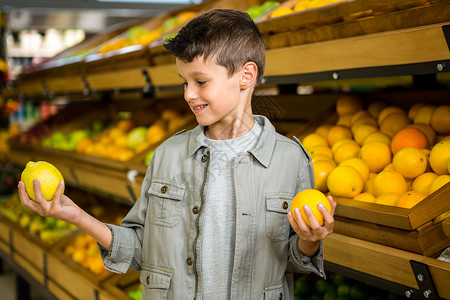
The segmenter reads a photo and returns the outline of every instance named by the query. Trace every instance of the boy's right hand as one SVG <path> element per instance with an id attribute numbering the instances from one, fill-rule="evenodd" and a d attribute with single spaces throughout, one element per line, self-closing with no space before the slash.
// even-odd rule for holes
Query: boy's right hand
<path id="1" fill-rule="evenodd" d="M 56 218 L 77 225 L 82 217 L 82 211 L 70 198 L 63 194 L 64 186 L 64 182 L 61 181 L 52 200 L 48 201 L 43 197 L 39 182 L 36 178 L 33 182 L 33 187 L 35 195 L 35 201 L 31 200 L 26 192 L 25 185 L 21 180 L 18 185 L 19 197 L 23 206 L 28 208 L 42 216 Z"/>

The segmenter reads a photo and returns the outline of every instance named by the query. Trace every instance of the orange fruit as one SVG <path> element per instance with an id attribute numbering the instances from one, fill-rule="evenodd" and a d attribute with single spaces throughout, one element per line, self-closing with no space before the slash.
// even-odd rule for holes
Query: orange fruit
<path id="1" fill-rule="evenodd" d="M 450 175 L 440 175 L 434 179 L 431 184 L 429 190 L 429 194 L 431 194 L 443 186 L 450 182 Z"/>
<path id="2" fill-rule="evenodd" d="M 450 106 L 448 105 L 441 105 L 434 110 L 431 116 L 430 123 L 431 127 L 438 133 L 442 135 L 446 135 L 450 134 Z"/>
<path id="3" fill-rule="evenodd" d="M 448 161 L 447 168 L 450 175 L 450 158 Z"/>
<path id="4" fill-rule="evenodd" d="M 321 227 L 324 223 L 323 214 L 319 211 L 318 206 L 319 203 L 323 204 L 331 214 L 331 205 L 329 201 L 323 193 L 315 189 L 307 189 L 298 193 L 293 199 L 291 203 L 291 213 L 295 220 L 296 220 L 294 212 L 295 208 L 299 208 L 302 218 L 309 227 L 312 227 L 303 209 L 304 205 L 308 205 Z"/>
<path id="5" fill-rule="evenodd" d="M 327 139 L 328 133 L 330 129 L 333 125 L 329 124 L 325 124 L 316 128 L 315 133 L 317 133 Z"/>
<path id="6" fill-rule="evenodd" d="M 383 167 L 383 171 L 394 171 L 394 168 L 392 163 L 388 164 L 384 169 Z"/>
<path id="7" fill-rule="evenodd" d="M 332 196 L 344 197 L 349 198 L 353 198 L 362 191 L 363 187 L 363 180 L 359 172 L 353 167 L 343 165 L 345 166 L 338 166 L 332 170 L 328 176 L 327 183 L 328 188 Z"/>
<path id="8" fill-rule="evenodd" d="M 377 120 L 371 117 L 361 117 L 351 125 L 351 129 L 352 133 L 355 133 L 358 128 L 362 125 L 372 125 L 378 128 L 378 124 Z"/>
<path id="9" fill-rule="evenodd" d="M 385 108 L 379 113 L 378 118 L 377 120 L 379 125 L 380 125 L 385 118 L 389 115 L 393 113 L 402 113 L 406 115 L 406 112 L 402 109 L 400 107 L 394 106 L 389 106 Z"/>
<path id="10" fill-rule="evenodd" d="M 373 180 L 373 187 L 375 196 L 379 196 L 383 194 L 390 193 L 402 194 L 408 191 L 408 187 L 407 189 L 407 184 L 403 176 L 399 173 L 395 171 L 383 171 L 378 173 Z"/>
<path id="11" fill-rule="evenodd" d="M 368 203 L 374 202 L 376 198 L 375 197 L 373 194 L 366 192 L 360 194 L 355 196 L 353 199 L 365 202 L 370 202 Z"/>
<path id="12" fill-rule="evenodd" d="M 328 191 L 327 183 L 327 179 L 329 174 L 336 166 L 337 165 L 333 162 L 335 161 L 327 160 L 320 160 L 322 161 L 318 161 L 311 163 L 313 164 L 315 183 L 315 189 L 316 189 L 324 193 Z"/>
<path id="13" fill-rule="evenodd" d="M 391 138 L 387 135 L 384 133 L 377 131 L 369 134 L 364 140 L 362 145 L 366 145 L 367 144 L 376 141 L 383 142 L 388 145 L 391 145 Z"/>
<path id="14" fill-rule="evenodd" d="M 328 160 L 333 162 L 334 164 L 334 160 L 329 156 L 325 154 L 315 154 L 317 155 L 312 155 L 311 158 L 311 162 L 314 162 L 324 160 Z"/>
<path id="15" fill-rule="evenodd" d="M 408 191 L 400 196 L 397 200 L 396 206 L 406 208 L 411 208 L 417 204 L 424 199 L 427 195 L 420 193 L 416 191 Z"/>
<path id="16" fill-rule="evenodd" d="M 448 165 L 448 161 L 450 158 L 450 141 L 442 141 L 444 142 L 440 142 L 433 146 L 431 150 L 429 159 L 430 161 L 430 165 L 434 172 L 439 175 L 449 174 Z"/>
<path id="17" fill-rule="evenodd" d="M 338 115 L 351 114 L 353 114 L 363 109 L 363 104 L 361 100 L 358 96 L 349 94 L 347 95 L 342 96 L 337 100 L 336 105 L 336 111 Z"/>
<path id="18" fill-rule="evenodd" d="M 333 154 L 335 153 L 338 148 L 342 145 L 346 143 L 351 143 L 357 145 L 357 143 L 352 139 L 343 139 L 336 142 L 336 143 L 332 145 L 331 150 Z"/>
<path id="19" fill-rule="evenodd" d="M 336 124 L 337 125 L 349 127 L 351 126 L 351 122 L 352 114 L 343 114 L 345 115 L 340 115 Z"/>
<path id="20" fill-rule="evenodd" d="M 429 126 L 431 119 L 431 117 L 433 113 L 436 108 L 436 106 L 432 105 L 427 105 L 420 107 L 417 111 L 414 117 L 414 121 L 412 121 L 416 124 L 419 123 L 428 124 Z"/>
<path id="21" fill-rule="evenodd" d="M 409 127 L 403 129 L 396 133 L 392 139 L 391 144 L 391 149 L 394 155 L 400 150 L 406 147 L 412 147 L 420 149 L 425 149 L 429 147 L 429 141 L 425 134 L 420 130 L 416 128 Z"/>
<path id="22" fill-rule="evenodd" d="M 375 101 L 377 102 L 372 102 L 367 108 L 367 110 L 372 117 L 376 119 L 377 119 L 380 113 L 383 109 L 387 107 L 387 105 L 385 102 L 379 101 Z"/>
<path id="23" fill-rule="evenodd" d="M 371 172 L 378 173 L 391 162 L 392 155 L 391 150 L 389 146 L 382 142 L 376 141 L 365 145 L 361 147 L 360 152 L 360 158 L 365 161 L 368 165 Z"/>
<path id="24" fill-rule="evenodd" d="M 434 179 L 438 177 L 437 173 L 431 172 L 427 172 L 418 176 L 413 182 L 412 186 L 412 190 L 423 194 L 427 195 L 429 194 L 430 186 Z"/>
<path id="25" fill-rule="evenodd" d="M 416 104 L 412 105 L 408 111 L 408 118 L 412 121 L 413 121 L 416 114 L 419 109 L 420 108 L 426 105 L 424 104 L 426 103 L 420 102 L 418 103 L 414 103 Z"/>
<path id="26" fill-rule="evenodd" d="M 424 153 L 420 150 L 416 148 L 410 147 L 405 147 L 400 150 L 394 155 L 392 164 L 395 171 L 399 172 L 402 176 L 408 179 L 412 179 L 422 174 L 426 171 L 427 165 L 427 158 Z"/>
<path id="27" fill-rule="evenodd" d="M 396 133 L 402 129 L 407 127 L 410 123 L 410 122 L 406 114 L 402 113 L 392 113 L 385 117 L 381 123 L 380 122 L 380 127 L 379 131 L 384 133 L 391 137 L 392 138 Z"/>
<path id="28" fill-rule="evenodd" d="M 363 192 L 372 194 L 374 193 L 373 186 L 373 178 L 368 178 L 370 179 L 365 182 L 364 181 Z"/>
<path id="29" fill-rule="evenodd" d="M 343 161 L 338 165 L 345 165 L 353 167 L 359 172 L 364 182 L 366 182 L 369 178 L 369 168 L 366 162 L 359 158 L 355 157 L 353 158 L 351 158 Z"/>
<path id="30" fill-rule="evenodd" d="M 371 118 L 370 114 L 365 110 L 360 110 L 352 115 L 350 121 L 351 125 L 354 125 L 356 121 L 357 121 L 362 118 Z"/>
<path id="31" fill-rule="evenodd" d="M 361 125 L 355 130 L 354 135 L 354 140 L 360 145 L 362 145 L 364 141 L 370 134 L 374 132 L 378 132 L 378 127 L 370 124 L 364 124 L 362 125 Z"/>
<path id="32" fill-rule="evenodd" d="M 93 140 L 90 138 L 85 138 L 83 139 L 77 143 L 75 150 L 76 152 L 81 153 L 85 153 L 86 150 L 88 146 L 93 144 Z"/>
<path id="33" fill-rule="evenodd" d="M 320 145 L 324 145 L 328 146 L 328 144 L 327 139 L 321 136 L 320 134 L 316 133 L 310 133 L 304 137 L 301 143 L 302 143 L 303 147 L 307 150 L 315 146 Z"/>
<path id="34" fill-rule="evenodd" d="M 276 9 L 275 9 L 270 16 L 272 18 L 284 16 L 289 14 L 293 13 L 293 10 L 289 8 L 285 7 L 280 7 Z"/>
<path id="35" fill-rule="evenodd" d="M 339 164 L 344 161 L 351 158 L 354 158 L 359 156 L 360 148 L 356 143 L 345 143 L 338 147 L 334 154 L 334 159 L 337 164 Z"/>
<path id="36" fill-rule="evenodd" d="M 411 124 L 407 127 L 409 128 L 410 127 L 418 129 L 423 132 L 426 136 L 429 142 L 429 145 L 433 145 L 436 138 L 436 133 L 432 128 L 432 127 L 426 124 L 420 123 L 416 123 L 418 124 Z"/>
<path id="37" fill-rule="evenodd" d="M 331 149 L 326 145 L 318 145 L 310 148 L 309 148 L 307 152 L 311 155 L 309 156 L 314 156 L 319 154 L 323 154 L 329 156 L 331 159 L 333 156 Z"/>
<path id="38" fill-rule="evenodd" d="M 377 196 L 374 202 L 375 203 L 379 204 L 392 206 L 396 206 L 398 198 L 400 197 L 400 194 L 394 193 L 384 193 L 384 194 Z"/>
<path id="39" fill-rule="evenodd" d="M 347 127 L 339 125 L 338 125 L 331 127 L 328 133 L 327 140 L 329 145 L 331 146 L 338 141 L 344 139 L 351 139 L 352 135 L 351 130 Z"/>
<path id="40" fill-rule="evenodd" d="M 118 128 L 124 131 L 124 132 L 128 132 L 135 127 L 135 125 L 133 121 L 129 119 L 125 119 L 118 121 L 117 126 L 117 128 Z"/>

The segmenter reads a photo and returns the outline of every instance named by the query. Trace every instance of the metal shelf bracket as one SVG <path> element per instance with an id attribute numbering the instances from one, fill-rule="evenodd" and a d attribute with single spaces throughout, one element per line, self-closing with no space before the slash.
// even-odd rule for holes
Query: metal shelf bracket
<path id="1" fill-rule="evenodd" d="M 427 265 L 418 261 L 410 260 L 410 264 L 418 285 L 421 293 L 425 299 L 434 299 L 438 300 L 440 299 L 437 291 L 431 274 Z"/>

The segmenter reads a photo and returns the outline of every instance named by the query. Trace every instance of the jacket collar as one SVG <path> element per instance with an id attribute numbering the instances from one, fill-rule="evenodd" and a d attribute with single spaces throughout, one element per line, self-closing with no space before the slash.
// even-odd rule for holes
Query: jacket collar
<path id="1" fill-rule="evenodd" d="M 271 159 L 275 144 L 275 136 L 276 134 L 275 129 L 269 120 L 264 116 L 258 115 L 254 115 L 255 121 L 262 127 L 262 131 L 260 136 L 256 144 L 249 152 L 251 154 L 266 168 L 269 164 Z M 190 157 L 196 153 L 199 149 L 204 148 L 208 148 L 204 140 L 203 135 L 204 126 L 198 125 L 193 129 L 189 138 L 188 145 L 188 157 Z"/>

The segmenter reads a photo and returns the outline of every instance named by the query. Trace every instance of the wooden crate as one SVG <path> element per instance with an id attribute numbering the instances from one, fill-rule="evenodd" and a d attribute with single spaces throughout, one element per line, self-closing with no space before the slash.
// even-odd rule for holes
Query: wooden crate
<path id="1" fill-rule="evenodd" d="M 448 219 L 445 219 L 442 223 L 443 230 L 446 236 L 449 237 L 450 237 L 450 218 L 446 218 Z"/>
<path id="2" fill-rule="evenodd" d="M 10 237 L 12 233 L 11 232 L 12 227 L 10 222 L 6 219 L 6 217 L 0 215 L 0 251 L 8 255 L 12 254 L 11 253 Z"/>
<path id="3" fill-rule="evenodd" d="M 45 262 L 48 250 L 48 246 L 46 245 L 35 236 L 19 227 L 16 225 L 12 231 L 11 243 L 12 247 L 12 251 L 11 256 L 13 260 L 25 270 L 35 279 L 43 285 L 45 281 L 45 273 L 44 262 Z"/>
<path id="4" fill-rule="evenodd" d="M 318 42 L 335 39 L 346 38 L 355 36 L 414 27 L 445 22 L 449 20 L 449 4 L 444 1 L 410 1 L 406 0 L 386 1 L 368 1 L 357 0 L 353 1 L 344 1 L 320 7 L 297 12 L 281 17 L 270 19 L 266 16 L 258 19 L 257 24 L 264 37 L 267 49 L 271 49 L 296 45 Z M 281 4 L 292 9 L 298 1 L 294 0 Z"/>
<path id="5" fill-rule="evenodd" d="M 108 299 L 132 299 L 128 296 L 128 292 L 137 289 L 140 285 L 139 276 L 140 278 L 140 272 L 134 271 L 129 269 L 128 272 L 124 274 L 118 275 L 113 276 L 104 282 L 102 286 L 106 292 L 107 292 L 111 295 L 114 295 L 114 298 L 104 298 Z"/>

